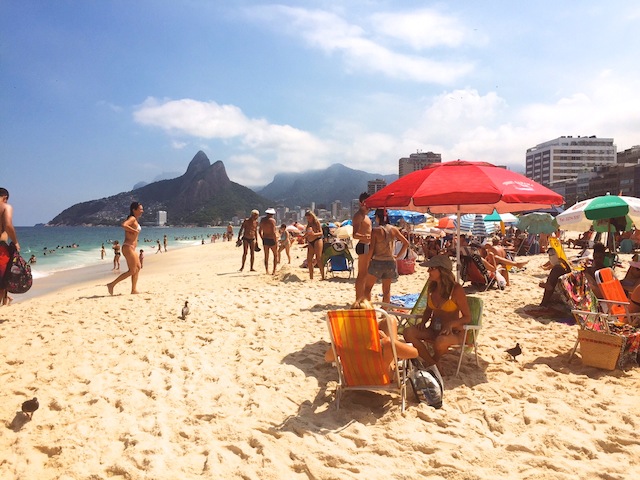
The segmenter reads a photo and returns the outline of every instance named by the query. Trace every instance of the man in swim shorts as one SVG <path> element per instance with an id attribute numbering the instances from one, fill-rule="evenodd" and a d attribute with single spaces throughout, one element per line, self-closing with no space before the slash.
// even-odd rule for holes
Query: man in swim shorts
<path id="1" fill-rule="evenodd" d="M 266 273 L 269 273 L 268 269 L 269 257 L 271 251 L 274 257 L 272 274 L 275 275 L 275 272 L 278 261 L 277 242 L 277 226 L 274 217 L 276 211 L 272 208 L 268 208 L 265 212 L 266 216 L 261 219 L 258 232 L 262 240 L 264 249 L 264 254 L 265 258 L 264 261 Z"/>
<path id="2" fill-rule="evenodd" d="M 353 217 L 352 221 L 353 231 L 353 238 L 358 240 L 355 250 L 358 255 L 358 268 L 355 285 L 356 293 L 356 301 L 363 298 L 365 285 L 370 258 L 370 254 L 369 250 L 371 241 L 372 223 L 367 214 L 369 210 L 366 206 L 365 202 L 369 195 L 366 191 L 359 195 L 359 208 Z"/>
<path id="3" fill-rule="evenodd" d="M 8 264 L 10 260 L 10 250 L 7 242 L 10 238 L 18 252 L 20 250 L 20 246 L 17 239 L 17 235 L 13 223 L 13 210 L 12 205 L 8 204 L 9 194 L 8 190 L 4 188 L 0 188 L 0 305 L 6 305 L 10 299 L 9 298 L 2 282 Z"/>
<path id="4" fill-rule="evenodd" d="M 239 271 L 243 271 L 248 251 L 250 251 L 250 271 L 255 271 L 254 267 L 255 251 L 255 246 L 257 231 L 257 220 L 259 216 L 259 211 L 254 209 L 251 213 L 251 216 L 244 220 L 238 232 L 238 241 L 242 240 L 243 250 L 242 265 Z"/>

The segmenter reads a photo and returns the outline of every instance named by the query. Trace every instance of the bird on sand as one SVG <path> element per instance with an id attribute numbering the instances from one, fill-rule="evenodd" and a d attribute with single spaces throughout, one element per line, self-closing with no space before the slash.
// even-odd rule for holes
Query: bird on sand
<path id="1" fill-rule="evenodd" d="M 190 311 L 188 304 L 188 301 L 185 301 L 184 307 L 182 309 L 182 319 L 185 320 L 187 315 L 191 312 Z"/>
<path id="2" fill-rule="evenodd" d="M 512 358 L 515 362 L 517 356 L 521 354 L 522 352 L 521 348 L 519 344 L 520 343 L 516 343 L 515 347 L 506 350 L 506 354 L 507 352 Z"/>
<path id="3" fill-rule="evenodd" d="M 28 418 L 31 419 L 34 412 L 39 408 L 39 404 L 38 399 L 34 397 L 32 400 L 28 400 L 24 402 L 23 403 L 21 409 L 22 407 L 22 412 L 23 412 L 30 417 Z"/>

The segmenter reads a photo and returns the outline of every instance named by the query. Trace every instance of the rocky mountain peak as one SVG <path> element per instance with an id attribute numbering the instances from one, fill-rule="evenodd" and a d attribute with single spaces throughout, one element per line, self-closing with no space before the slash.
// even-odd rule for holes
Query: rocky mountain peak
<path id="1" fill-rule="evenodd" d="M 192 175 L 200 173 L 206 171 L 211 165 L 210 160 L 202 150 L 198 151 L 189 164 L 185 175 Z"/>

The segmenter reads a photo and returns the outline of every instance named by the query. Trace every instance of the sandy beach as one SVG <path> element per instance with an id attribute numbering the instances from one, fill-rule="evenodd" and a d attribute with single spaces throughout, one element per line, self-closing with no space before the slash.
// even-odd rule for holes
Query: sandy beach
<path id="1" fill-rule="evenodd" d="M 130 296 L 128 280 L 116 286 L 115 295 L 109 297 L 105 284 L 113 278 L 112 272 L 25 300 L 0 309 L 0 407 L 3 424 L 0 435 L 0 479 L 15 479 L 337 479 L 628 479 L 640 468 L 640 368 L 611 372 L 581 365 L 580 356 L 567 363 L 579 328 L 546 318 L 531 318 L 524 310 L 538 304 L 543 294 L 537 283 L 547 275 L 540 267 L 547 255 L 532 256 L 526 270 L 513 274 L 511 288 L 474 293 L 485 301 L 478 369 L 471 356 L 464 359 L 459 378 L 454 376 L 457 357 L 445 356 L 443 371 L 446 389 L 443 409 L 437 410 L 413 400 L 402 415 L 398 396 L 367 392 L 347 392 L 337 412 L 332 398 L 337 378 L 336 369 L 322 360 L 329 345 L 325 314 L 328 309 L 344 308 L 354 300 L 354 279 L 309 280 L 307 270 L 299 267 L 306 253 L 298 245 L 292 249 L 292 265 L 282 265 L 275 276 L 265 275 L 262 252 L 256 254 L 256 272 L 238 272 L 242 252 L 231 242 L 198 246 L 147 257 L 137 286 L 143 293 Z M 415 274 L 401 277 L 392 287 L 392 294 L 420 292 L 428 272 L 419 266 Z M 19 410 L 22 402 L 36 396 L 41 407 L 28 422 Z M 504 351 L 519 342 L 524 352 L 514 363 Z M 179 312 L 187 299 L 192 313 L 183 321 Z"/>

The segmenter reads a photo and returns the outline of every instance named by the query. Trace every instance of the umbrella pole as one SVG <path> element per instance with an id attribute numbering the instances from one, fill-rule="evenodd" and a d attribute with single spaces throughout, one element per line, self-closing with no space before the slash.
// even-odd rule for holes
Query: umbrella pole
<path id="1" fill-rule="evenodd" d="M 616 249 L 615 244 L 615 232 L 611 232 L 611 219 L 608 220 L 607 241 L 607 246 L 609 249 L 611 253 L 615 253 Z"/>
<path id="2" fill-rule="evenodd" d="M 457 238 L 456 245 L 456 262 L 457 280 L 460 284 L 461 276 L 461 262 L 460 231 L 460 224 L 461 218 L 460 205 L 457 208 L 457 217 L 456 234 Z"/>

